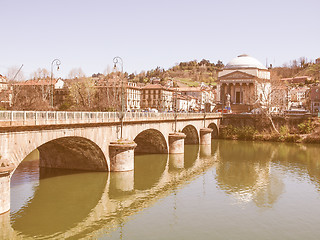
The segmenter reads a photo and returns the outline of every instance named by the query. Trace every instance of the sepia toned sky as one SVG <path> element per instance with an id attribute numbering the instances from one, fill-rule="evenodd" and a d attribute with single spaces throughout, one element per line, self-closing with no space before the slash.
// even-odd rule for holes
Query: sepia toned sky
<path id="1" fill-rule="evenodd" d="M 72 68 L 81 67 L 87 75 L 99 72 L 103 73 L 107 68 L 112 69 L 114 56 L 121 56 L 124 61 L 124 71 L 131 73 L 158 67 L 168 68 L 181 61 L 208 59 L 212 62 L 222 60 L 225 64 L 239 54 L 246 53 L 256 58 L 266 65 L 266 58 L 269 64 L 281 65 L 299 57 L 306 57 L 311 60 L 320 57 L 320 21 L 319 16 L 320 0 L 270 0 L 266 1 L 254 0 L 192 0 L 163 0 L 159 1 L 147 0 L 56 0 L 52 1 L 44 0 L 0 0 L 0 74 L 5 75 L 10 67 L 24 65 L 23 70 L 26 77 L 39 67 L 50 69 L 51 61 L 58 57 L 61 61 L 60 71 L 54 74 L 61 77 L 66 77 Z"/>

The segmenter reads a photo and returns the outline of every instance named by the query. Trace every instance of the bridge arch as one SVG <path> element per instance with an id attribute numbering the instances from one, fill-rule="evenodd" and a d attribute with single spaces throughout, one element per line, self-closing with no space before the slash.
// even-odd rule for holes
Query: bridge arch
<path id="1" fill-rule="evenodd" d="M 186 137 L 184 141 L 185 144 L 199 144 L 199 135 L 197 129 L 192 125 L 188 125 L 184 127 L 182 131 L 186 136 Z"/>
<path id="2" fill-rule="evenodd" d="M 75 136 L 71 136 L 67 137 L 63 137 L 52 140 L 47 142 L 43 144 L 38 147 L 40 158 L 40 167 L 54 168 L 71 169 L 93 171 L 107 171 L 108 169 L 107 161 L 105 155 L 97 144 L 87 138 Z"/>
<path id="3" fill-rule="evenodd" d="M 148 129 L 139 133 L 134 139 L 134 142 L 138 145 L 135 149 L 135 153 L 168 153 L 168 147 L 166 139 L 160 131 L 156 129 Z"/>
<path id="4" fill-rule="evenodd" d="M 213 132 L 211 134 L 212 139 L 213 139 L 217 138 L 219 134 L 219 130 L 216 124 L 215 123 L 211 123 L 208 125 L 208 129 L 209 128 L 213 129 Z"/>

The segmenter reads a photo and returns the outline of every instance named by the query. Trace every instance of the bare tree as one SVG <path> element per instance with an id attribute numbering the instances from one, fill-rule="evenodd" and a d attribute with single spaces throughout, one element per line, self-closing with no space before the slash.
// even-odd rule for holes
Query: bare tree
<path id="1" fill-rule="evenodd" d="M 69 72 L 68 77 L 70 79 L 79 79 L 87 77 L 85 75 L 85 74 L 81 68 L 74 68 Z"/>
<path id="2" fill-rule="evenodd" d="M 273 113 L 272 109 L 276 108 L 278 111 L 283 112 L 286 110 L 288 102 L 288 92 L 287 87 L 285 83 L 279 79 L 281 78 L 272 72 L 271 73 L 271 77 L 270 81 L 264 79 L 257 81 L 256 94 L 255 107 L 258 107 L 263 115 L 269 120 L 274 131 L 279 134 L 279 132 L 275 125 L 272 117 Z"/>
<path id="3" fill-rule="evenodd" d="M 22 68 L 17 66 L 13 66 L 9 68 L 7 72 L 6 76 L 9 81 L 24 81 L 25 79 L 25 77 L 23 72 L 20 68 Z M 20 71 L 18 70 L 20 69 Z"/>
<path id="4" fill-rule="evenodd" d="M 16 84 L 13 89 L 13 96 L 12 100 L 13 104 L 13 108 L 17 110 L 47 110 L 50 108 L 49 99 L 47 98 L 48 99 L 43 98 L 43 94 L 41 88 L 38 87 L 40 86 L 32 85 L 34 86 L 26 85 L 22 85 Z"/>
<path id="5" fill-rule="evenodd" d="M 94 107 L 95 96 L 96 92 L 95 83 L 91 78 L 80 78 L 82 79 L 77 79 L 70 83 L 69 88 L 69 93 L 72 100 L 77 105 L 82 109 L 89 109 L 93 107 Z"/>
<path id="6" fill-rule="evenodd" d="M 35 79 L 36 80 L 41 79 L 45 79 L 50 78 L 50 73 L 47 69 L 43 68 L 39 68 L 31 74 L 31 79 Z"/>

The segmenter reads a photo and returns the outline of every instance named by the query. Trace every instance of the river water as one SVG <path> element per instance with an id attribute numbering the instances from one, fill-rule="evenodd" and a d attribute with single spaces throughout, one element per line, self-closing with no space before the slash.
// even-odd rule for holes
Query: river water
<path id="1" fill-rule="evenodd" d="M 214 140 L 211 148 L 194 145 L 185 145 L 185 155 L 169 156 L 163 154 L 139 155 L 135 157 L 135 171 L 122 173 L 84 172 L 48 169 L 39 169 L 37 152 L 34 152 L 23 161 L 12 177 L 11 186 L 11 214 L 0 215 L 0 222 L 4 226 L 0 231 L 0 238 L 63 239 L 189 239 L 320 239 L 320 168 L 319 145 L 305 145 Z"/>

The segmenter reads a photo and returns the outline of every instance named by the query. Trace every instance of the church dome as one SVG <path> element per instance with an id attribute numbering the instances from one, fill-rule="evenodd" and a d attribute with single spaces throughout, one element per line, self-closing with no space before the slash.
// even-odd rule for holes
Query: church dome
<path id="1" fill-rule="evenodd" d="M 260 62 L 256 59 L 246 54 L 242 54 L 235 58 L 230 61 L 225 67 L 225 69 L 230 69 L 247 68 L 254 68 L 267 70 L 267 68 Z"/>

